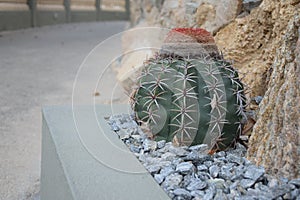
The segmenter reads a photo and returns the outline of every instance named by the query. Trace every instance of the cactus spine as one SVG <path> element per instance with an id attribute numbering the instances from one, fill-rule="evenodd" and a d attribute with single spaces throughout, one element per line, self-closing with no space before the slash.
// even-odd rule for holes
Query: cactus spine
<path id="1" fill-rule="evenodd" d="M 241 121 L 244 115 L 245 99 L 243 92 L 243 85 L 239 79 L 238 74 L 233 68 L 230 63 L 224 60 L 221 56 L 215 57 L 208 56 L 186 57 L 181 56 L 160 54 L 146 62 L 141 74 L 137 82 L 137 86 L 132 96 L 132 107 L 136 114 L 137 119 L 147 124 L 151 131 L 155 136 L 156 140 L 164 140 L 176 142 L 180 145 L 194 145 L 204 143 L 208 144 L 211 150 L 223 150 L 235 143 L 241 132 L 242 126 Z"/>

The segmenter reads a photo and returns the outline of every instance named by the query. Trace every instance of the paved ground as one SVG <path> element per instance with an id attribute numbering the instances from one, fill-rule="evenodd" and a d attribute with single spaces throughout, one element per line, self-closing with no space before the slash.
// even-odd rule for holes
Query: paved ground
<path id="1" fill-rule="evenodd" d="M 73 84 L 78 68 L 87 54 L 100 42 L 112 35 L 125 29 L 125 22 L 112 22 L 106 23 L 102 23 L 91 23 L 73 24 L 52 26 L 9 32 L 0 33 L 0 200 L 38 199 L 41 152 L 41 106 L 46 105 L 71 104 L 71 97 Z M 112 72 L 109 72 L 106 77 L 108 80 L 105 87 L 109 90 L 113 87 L 114 79 Z M 97 102 L 106 101 L 103 97 L 105 92 L 101 91 Z"/>

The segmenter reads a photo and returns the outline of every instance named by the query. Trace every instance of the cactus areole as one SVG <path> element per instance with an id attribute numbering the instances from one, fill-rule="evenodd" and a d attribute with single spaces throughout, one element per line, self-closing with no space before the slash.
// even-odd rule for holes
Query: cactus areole
<path id="1" fill-rule="evenodd" d="M 213 37 L 205 29 L 183 28 L 178 28 L 170 31 L 161 50 L 157 55 L 145 62 L 141 74 L 137 80 L 136 87 L 132 94 L 132 100 L 131 104 L 138 120 L 147 125 L 156 140 L 162 140 L 171 141 L 179 145 L 188 145 L 207 144 L 212 152 L 220 150 L 224 150 L 233 145 L 234 145 L 242 130 L 242 121 L 244 114 L 245 102 L 244 89 L 237 72 L 233 68 L 229 62 L 224 60 L 218 51 L 214 43 Z M 188 49 L 195 52 L 188 52 Z"/>

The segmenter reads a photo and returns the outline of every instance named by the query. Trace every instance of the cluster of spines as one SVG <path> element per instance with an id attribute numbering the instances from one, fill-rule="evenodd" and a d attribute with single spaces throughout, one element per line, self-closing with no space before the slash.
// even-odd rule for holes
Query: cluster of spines
<path id="1" fill-rule="evenodd" d="M 190 143 L 191 145 L 193 139 L 195 136 L 198 129 L 197 126 L 197 121 L 198 115 L 197 110 L 198 110 L 197 106 L 198 98 L 197 93 L 195 93 L 195 88 L 194 84 L 196 83 L 197 76 L 192 72 L 188 72 L 194 67 L 189 61 L 188 59 L 182 62 L 177 66 L 179 70 L 177 74 L 175 75 L 176 79 L 174 83 L 174 90 L 173 99 L 172 103 L 174 104 L 175 108 L 171 110 L 176 114 L 171 120 L 170 126 L 173 126 L 175 130 L 172 134 L 174 135 L 175 141 L 181 144 Z"/>

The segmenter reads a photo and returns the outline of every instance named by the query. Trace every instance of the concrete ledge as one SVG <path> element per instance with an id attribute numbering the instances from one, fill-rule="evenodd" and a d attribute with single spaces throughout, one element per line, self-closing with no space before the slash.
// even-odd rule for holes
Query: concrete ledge
<path id="1" fill-rule="evenodd" d="M 79 199 L 77 200 L 114 199 L 170 199 L 135 157 L 110 129 L 104 117 L 109 116 L 113 113 L 126 113 L 128 109 L 126 105 L 113 106 L 113 109 L 109 106 L 100 105 L 95 107 L 89 106 L 84 106 L 72 108 L 68 106 L 59 106 L 43 108 L 42 154 L 41 189 L 41 200 L 45 200 L 62 199 L 67 200 Z"/>

